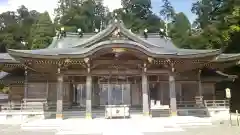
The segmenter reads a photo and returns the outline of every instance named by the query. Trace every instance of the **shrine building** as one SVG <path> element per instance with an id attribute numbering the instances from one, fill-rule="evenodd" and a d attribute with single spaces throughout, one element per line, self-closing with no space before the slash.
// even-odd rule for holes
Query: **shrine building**
<path id="1" fill-rule="evenodd" d="M 127 29 L 121 21 L 115 20 L 110 23 L 104 30 L 93 33 L 83 33 L 80 28 L 77 33 L 71 33 L 65 32 L 63 28 L 58 35 L 54 37 L 50 46 L 44 49 L 30 50 L 20 50 L 8 49 L 8 52 L 0 54 L 0 60 L 2 71 L 1 83 L 10 87 L 9 97 L 9 101 L 16 103 L 21 103 L 25 99 L 44 99 L 47 104 L 55 105 L 56 109 L 56 118 L 64 118 L 63 112 L 72 109 L 84 111 L 86 117 L 91 118 L 95 110 L 101 110 L 106 105 L 129 105 L 130 110 L 134 108 L 145 115 L 149 115 L 151 111 L 151 105 L 153 100 L 164 106 L 168 106 L 172 115 L 180 115 L 178 111 L 182 104 L 190 101 L 195 102 L 197 98 L 204 106 L 204 101 L 212 100 L 225 100 L 224 87 L 218 95 L 215 84 L 222 81 L 232 81 L 238 76 L 225 74 L 223 70 L 239 63 L 240 54 L 225 54 L 220 50 L 206 50 L 184 49 L 177 48 L 170 40 L 158 33 L 148 33 L 146 29 L 142 34 L 136 34 Z"/>

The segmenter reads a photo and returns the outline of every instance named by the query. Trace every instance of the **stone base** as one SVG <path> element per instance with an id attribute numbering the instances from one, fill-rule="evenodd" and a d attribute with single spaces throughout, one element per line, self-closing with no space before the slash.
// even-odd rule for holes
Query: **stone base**
<path id="1" fill-rule="evenodd" d="M 56 114 L 56 119 L 63 119 L 63 114 Z"/>
<path id="2" fill-rule="evenodd" d="M 177 116 L 177 112 L 175 111 L 171 111 L 171 116 Z"/>
<path id="3" fill-rule="evenodd" d="M 149 112 L 143 112 L 143 116 L 149 116 L 150 115 Z"/>
<path id="4" fill-rule="evenodd" d="M 90 113 L 86 113 L 86 114 L 85 118 L 88 119 L 92 119 L 92 114 Z"/>

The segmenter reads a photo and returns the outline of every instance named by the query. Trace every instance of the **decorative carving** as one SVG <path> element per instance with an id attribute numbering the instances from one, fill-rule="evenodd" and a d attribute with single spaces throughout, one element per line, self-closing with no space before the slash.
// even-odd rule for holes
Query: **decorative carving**
<path id="1" fill-rule="evenodd" d="M 116 29 L 112 34 L 112 38 L 120 38 L 120 29 Z"/>
<path id="2" fill-rule="evenodd" d="M 90 64 L 87 64 L 87 72 L 90 73 Z"/>
<path id="3" fill-rule="evenodd" d="M 90 58 L 89 60 L 89 58 L 84 58 L 84 62 L 87 63 L 89 63 Z"/>
<path id="4" fill-rule="evenodd" d="M 152 63 L 153 59 L 152 57 L 148 57 L 149 64 L 150 63 Z"/>
<path id="5" fill-rule="evenodd" d="M 240 65 L 240 61 L 238 61 L 237 60 L 236 65 Z"/>
<path id="6" fill-rule="evenodd" d="M 58 72 L 56 73 L 60 74 L 61 70 L 62 69 L 58 68 Z"/>
<path id="7" fill-rule="evenodd" d="M 63 82 L 63 77 L 62 76 L 58 76 L 57 80 L 58 78 L 58 82 Z"/>
<path id="8" fill-rule="evenodd" d="M 65 59 L 65 63 L 70 63 L 72 61 L 69 59 Z"/>
<path id="9" fill-rule="evenodd" d="M 147 65 L 148 64 L 144 63 L 144 72 L 148 71 L 147 70 Z"/>
<path id="10" fill-rule="evenodd" d="M 175 72 L 174 63 L 171 63 L 171 71 L 174 72 Z"/>
<path id="11" fill-rule="evenodd" d="M 199 73 L 200 75 L 202 71 L 202 70 L 200 68 Z"/>
<path id="12" fill-rule="evenodd" d="M 25 75 L 25 77 L 28 73 L 28 72 L 26 69 L 24 73 Z"/>
<path id="13" fill-rule="evenodd" d="M 112 48 L 112 50 L 114 53 L 118 53 L 125 52 L 127 50 L 124 48 Z"/>

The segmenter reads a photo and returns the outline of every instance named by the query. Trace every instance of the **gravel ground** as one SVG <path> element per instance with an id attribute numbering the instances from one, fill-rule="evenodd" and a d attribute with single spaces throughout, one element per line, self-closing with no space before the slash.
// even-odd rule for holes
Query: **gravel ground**
<path id="1" fill-rule="evenodd" d="M 55 135 L 55 131 L 48 131 L 50 130 L 46 131 L 25 131 L 21 130 L 19 125 L 0 125 L 0 134 L 3 135 Z"/>
<path id="2" fill-rule="evenodd" d="M 219 125 L 219 126 L 199 128 L 186 128 L 185 131 L 181 132 L 176 132 L 160 133 L 145 133 L 145 135 L 215 135 L 213 134 L 218 135 L 240 135 L 240 127 L 235 127 L 225 126 Z"/>
<path id="3" fill-rule="evenodd" d="M 226 123 L 217 123 L 213 126 L 205 127 L 197 127 L 193 128 L 189 127 L 190 128 L 184 128 L 185 131 L 181 132 L 177 132 L 157 133 L 144 133 L 144 135 L 214 135 L 212 134 L 219 135 L 240 135 L 240 126 L 229 126 L 228 122 L 224 122 Z M 14 125 L 0 125 L 0 134 L 3 135 L 55 135 L 55 131 L 43 130 L 41 131 L 24 131 L 20 129 L 20 126 Z"/>

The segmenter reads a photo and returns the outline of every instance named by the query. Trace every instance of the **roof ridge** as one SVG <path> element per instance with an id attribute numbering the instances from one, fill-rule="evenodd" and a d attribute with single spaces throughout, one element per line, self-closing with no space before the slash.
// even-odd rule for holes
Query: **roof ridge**
<path id="1" fill-rule="evenodd" d="M 139 42 L 140 40 L 140 44 L 142 42 L 144 44 L 149 46 L 147 47 L 152 46 L 160 48 L 167 49 L 163 47 L 161 47 L 159 46 L 151 43 L 146 40 L 143 39 L 138 36 L 134 33 L 129 31 L 129 30 L 125 28 L 124 24 L 121 22 L 120 25 L 120 30 L 123 30 L 123 34 L 125 34 L 135 41 L 135 42 Z"/>
<path id="2" fill-rule="evenodd" d="M 96 42 L 97 39 L 97 41 L 107 36 L 116 28 L 116 24 L 115 23 L 111 23 L 113 24 L 107 25 L 109 26 L 105 29 L 101 31 L 95 35 L 94 35 L 91 37 L 87 39 L 81 43 L 72 47 L 73 48 L 81 46 L 81 47 L 85 47 L 90 45 Z"/>
<path id="3" fill-rule="evenodd" d="M 59 40 L 57 36 L 53 37 L 52 43 L 47 47 L 46 46 L 46 50 L 48 47 L 48 49 L 53 48 L 55 48 Z"/>
<path id="4" fill-rule="evenodd" d="M 160 45 L 154 44 L 152 43 L 139 37 L 138 35 L 131 32 L 125 27 L 122 21 L 114 21 L 114 22 L 110 24 L 107 28 L 95 35 L 94 35 L 88 39 L 87 39 L 81 43 L 72 47 L 73 48 L 82 46 L 80 47 L 86 47 L 90 45 L 92 45 L 97 42 L 101 40 L 103 38 L 108 36 L 116 29 L 120 29 L 120 33 L 121 32 L 127 37 L 134 41 L 142 44 L 149 48 L 150 47 L 156 47 L 160 48 L 167 49 L 167 48 L 159 46 Z"/>

